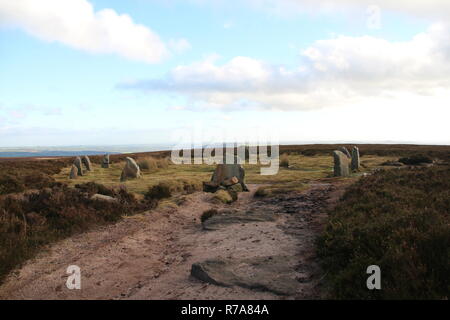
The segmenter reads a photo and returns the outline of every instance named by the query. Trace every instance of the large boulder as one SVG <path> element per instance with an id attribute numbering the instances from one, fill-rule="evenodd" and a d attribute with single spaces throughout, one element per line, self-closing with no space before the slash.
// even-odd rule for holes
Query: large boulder
<path id="1" fill-rule="evenodd" d="M 73 164 L 71 168 L 70 174 L 69 178 L 72 179 L 76 179 L 78 176 L 78 168 Z"/>
<path id="2" fill-rule="evenodd" d="M 77 175 L 79 176 L 83 176 L 82 163 L 82 161 L 80 157 L 76 157 L 74 162 L 73 165 L 76 166 L 77 170 Z"/>
<path id="3" fill-rule="evenodd" d="M 91 162 L 88 156 L 86 154 L 81 160 L 83 164 L 86 168 L 87 171 L 92 171 L 92 167 Z"/>
<path id="4" fill-rule="evenodd" d="M 191 267 L 191 276 L 203 282 L 219 286 L 228 287 L 236 286 L 252 290 L 272 293 L 281 296 L 292 296 L 301 291 L 302 285 L 298 279 L 299 275 L 296 266 L 298 266 L 298 259 L 294 256 L 267 256 L 251 257 L 243 259 L 236 258 L 232 259 L 218 258 L 210 259 L 194 263 Z"/>
<path id="5" fill-rule="evenodd" d="M 351 159 L 351 155 L 347 148 L 344 146 L 343 146 L 338 149 L 338 150 L 345 154 L 347 157 L 347 158 Z"/>
<path id="6" fill-rule="evenodd" d="M 245 183 L 245 171 L 243 167 L 239 164 L 218 164 L 212 176 L 211 180 L 214 184 L 221 185 L 229 186 L 231 181 L 235 181 L 236 178 L 239 184 L 240 183 L 244 191 L 249 191 Z"/>
<path id="7" fill-rule="evenodd" d="M 110 164 L 109 154 L 105 154 L 102 160 L 102 165 L 101 163 L 102 168 L 109 168 Z"/>
<path id="8" fill-rule="evenodd" d="M 342 152 L 338 150 L 333 151 L 334 163 L 334 176 L 340 177 L 341 176 L 346 177 L 344 176 L 349 176 L 349 158 Z"/>
<path id="9" fill-rule="evenodd" d="M 141 176 L 140 168 L 139 167 L 135 160 L 129 157 L 126 158 L 126 163 L 121 175 L 120 181 L 125 181 L 129 179 L 133 179 L 140 178 Z"/>
<path id="10" fill-rule="evenodd" d="M 360 166 L 360 159 L 359 148 L 355 146 L 352 149 L 351 165 L 351 169 L 356 171 L 359 170 Z"/>

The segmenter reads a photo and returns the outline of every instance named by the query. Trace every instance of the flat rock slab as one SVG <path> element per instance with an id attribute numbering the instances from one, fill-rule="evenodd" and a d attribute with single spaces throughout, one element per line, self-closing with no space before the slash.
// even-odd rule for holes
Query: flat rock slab
<path id="1" fill-rule="evenodd" d="M 269 257 L 260 257 L 238 261 L 234 260 L 216 259 L 195 263 L 192 265 L 191 272 L 192 276 L 204 282 L 220 286 L 229 287 L 236 286 L 259 291 L 265 291 L 273 293 L 277 295 L 286 296 L 295 295 L 300 283 L 296 280 L 298 276 L 295 271 L 295 267 L 298 262 L 295 257 L 281 256 L 271 256 Z"/>
<path id="2" fill-rule="evenodd" d="M 217 214 L 203 222 L 203 228 L 206 230 L 217 230 L 232 224 L 239 224 L 257 222 L 276 221 L 277 215 L 273 211 L 265 210 L 249 210 L 245 211 L 239 210 L 222 210 Z"/>

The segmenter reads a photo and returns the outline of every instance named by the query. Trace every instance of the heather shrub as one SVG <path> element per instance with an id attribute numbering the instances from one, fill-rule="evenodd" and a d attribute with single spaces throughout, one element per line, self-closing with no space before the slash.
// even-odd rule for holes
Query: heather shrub
<path id="1" fill-rule="evenodd" d="M 5 194 L 21 192 L 25 190 L 25 185 L 24 185 L 22 180 L 12 175 L 8 174 L 4 174 L 0 176 L 0 195 Z"/>
<path id="2" fill-rule="evenodd" d="M 327 275 L 326 279 L 333 297 L 347 299 L 445 299 L 449 297 L 450 251 L 450 171 L 448 167 L 421 168 L 379 171 L 370 176 L 362 178 L 347 190 L 340 202 L 330 214 L 328 224 L 325 231 L 318 241 L 318 251 L 323 263 L 323 267 Z M 366 286 L 367 275 L 366 268 L 370 265 L 378 265 L 381 270 L 381 290 L 368 290 Z"/>
<path id="3" fill-rule="evenodd" d="M 75 185 L 75 188 L 77 188 L 84 192 L 85 192 L 92 196 L 94 194 L 100 194 L 114 197 L 116 194 L 113 189 L 105 187 L 104 185 L 93 182 L 86 182 L 88 183 L 79 184 Z"/>
<path id="4" fill-rule="evenodd" d="M 424 163 L 432 163 L 432 159 L 430 157 L 423 155 L 413 155 L 409 157 L 404 157 L 399 159 L 399 162 L 403 163 L 407 165 L 416 165 Z"/>
<path id="5" fill-rule="evenodd" d="M 52 175 L 59 173 L 62 169 L 70 163 L 70 159 L 58 160 L 21 160 L 20 161 L 6 160 L 0 161 L 0 195 L 22 192 L 28 189 L 39 189 L 52 186 L 55 182 Z"/>
<path id="6" fill-rule="evenodd" d="M 172 194 L 171 189 L 169 185 L 163 182 L 160 182 L 159 184 L 149 187 L 148 191 L 145 194 L 145 199 L 151 200 L 152 199 L 157 199 L 170 198 Z"/>

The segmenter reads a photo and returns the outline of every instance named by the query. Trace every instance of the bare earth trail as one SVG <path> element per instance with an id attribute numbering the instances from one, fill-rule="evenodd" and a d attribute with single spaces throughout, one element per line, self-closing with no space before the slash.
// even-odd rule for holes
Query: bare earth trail
<path id="1" fill-rule="evenodd" d="M 0 288 L 0 299 L 313 299 L 322 298 L 321 285 L 322 274 L 315 254 L 314 241 L 326 220 L 325 208 L 334 203 L 344 188 L 341 184 L 315 183 L 304 193 L 294 193 L 259 199 L 252 197 L 258 185 L 249 185 L 250 192 L 240 194 L 238 201 L 229 206 L 210 203 L 211 194 L 200 192 L 189 195 L 185 203 L 176 208 L 159 209 L 129 217 L 113 225 L 103 226 L 58 242 L 54 244 L 11 274 Z M 81 269 L 81 290 L 70 290 L 66 288 L 66 270 L 69 265 L 78 265 Z M 201 213 L 209 208 L 226 209 L 223 214 L 209 219 L 205 225 L 209 230 L 204 230 L 200 220 Z M 194 263 L 197 277 L 191 276 L 191 268 Z"/>

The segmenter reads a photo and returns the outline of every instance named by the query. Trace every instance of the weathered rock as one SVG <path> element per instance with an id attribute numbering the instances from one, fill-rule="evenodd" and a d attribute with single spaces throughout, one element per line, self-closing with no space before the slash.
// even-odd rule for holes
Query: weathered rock
<path id="1" fill-rule="evenodd" d="M 74 163 L 71 168 L 70 174 L 69 178 L 72 179 L 76 179 L 78 176 L 78 169 L 76 165 L 75 167 Z"/>
<path id="2" fill-rule="evenodd" d="M 245 171 L 243 167 L 239 164 L 218 164 L 212 176 L 211 181 L 221 185 L 227 180 L 236 177 L 241 185 L 244 191 L 249 191 L 245 183 Z"/>
<path id="3" fill-rule="evenodd" d="M 73 165 L 75 165 L 77 168 L 77 172 L 78 170 L 77 175 L 79 176 L 83 176 L 82 163 L 81 159 L 80 157 L 76 157 L 74 162 Z"/>
<path id="4" fill-rule="evenodd" d="M 226 287 L 237 286 L 253 290 L 271 292 L 278 295 L 286 296 L 295 294 L 301 285 L 296 279 L 297 275 L 295 269 L 298 264 L 297 257 L 279 256 L 267 256 L 261 257 L 238 260 L 221 259 L 221 258 L 207 260 L 193 264 L 191 268 L 191 276 L 207 283 Z"/>
<path id="5" fill-rule="evenodd" d="M 102 160 L 102 165 L 101 163 L 102 168 L 109 168 L 110 164 L 109 154 L 105 154 Z"/>
<path id="6" fill-rule="evenodd" d="M 211 192 L 213 193 L 217 191 L 219 187 L 219 185 L 217 183 L 213 182 L 203 182 L 203 191 L 206 192 Z"/>
<path id="7" fill-rule="evenodd" d="M 135 160 L 129 157 L 126 158 L 126 163 L 121 175 L 120 181 L 125 181 L 129 179 L 133 179 L 140 178 L 141 176 L 140 168 L 139 167 L 135 161 Z"/>
<path id="8" fill-rule="evenodd" d="M 81 160 L 83 164 L 86 168 L 87 171 L 92 171 L 92 167 L 91 162 L 88 156 L 86 154 Z"/>
<path id="9" fill-rule="evenodd" d="M 334 176 L 349 176 L 349 158 L 342 152 L 337 150 L 333 152 L 334 162 Z"/>
<path id="10" fill-rule="evenodd" d="M 351 158 L 351 154 L 350 153 L 346 147 L 343 146 L 338 149 L 338 150 L 345 154 L 348 158 Z"/>
<path id="11" fill-rule="evenodd" d="M 355 170 L 359 170 L 360 166 L 360 159 L 359 148 L 355 146 L 352 149 L 351 165 L 351 169 L 357 171 Z"/>
<path id="12" fill-rule="evenodd" d="M 94 194 L 90 199 L 92 200 L 96 200 L 109 202 L 114 203 L 118 201 L 117 199 L 110 196 L 99 194 Z"/>
<path id="13" fill-rule="evenodd" d="M 233 176 L 232 178 L 227 179 L 223 181 L 222 185 L 226 186 L 224 187 L 229 187 L 239 183 L 239 181 L 237 177 Z"/>

